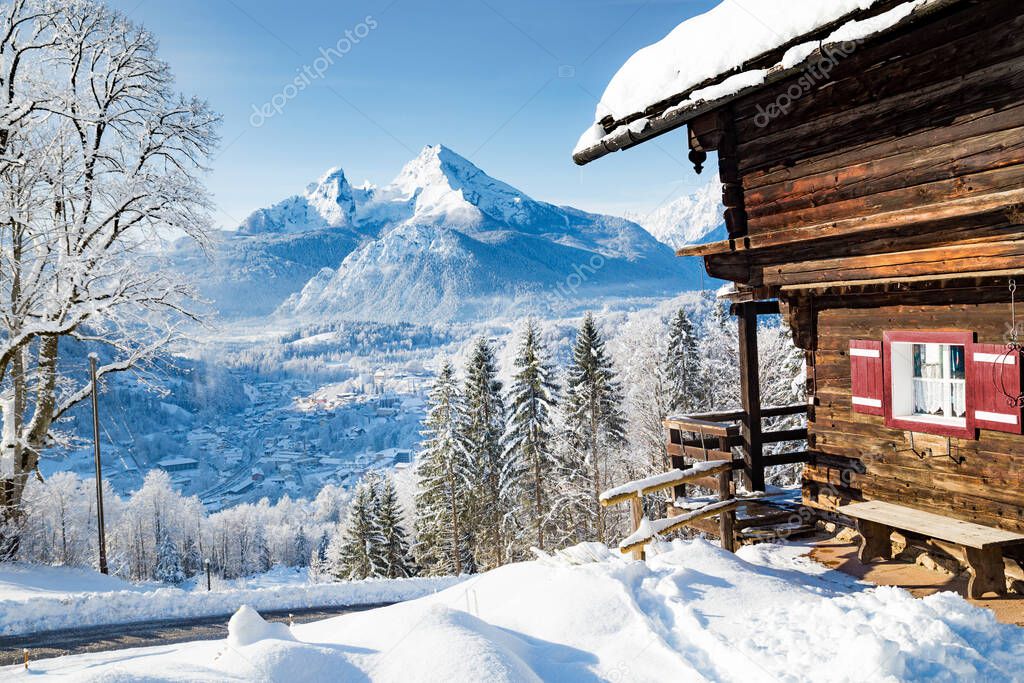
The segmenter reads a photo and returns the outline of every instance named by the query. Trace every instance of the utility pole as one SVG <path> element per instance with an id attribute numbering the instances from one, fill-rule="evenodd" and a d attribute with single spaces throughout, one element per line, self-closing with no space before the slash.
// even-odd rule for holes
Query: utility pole
<path id="1" fill-rule="evenodd" d="M 101 458 L 99 424 L 98 407 L 97 354 L 93 353 L 89 355 L 90 366 L 93 419 L 95 472 L 97 507 L 97 520 L 99 559 L 99 569 L 102 574 L 108 574 L 106 551 L 104 514 L 102 490 L 102 481 Z"/>

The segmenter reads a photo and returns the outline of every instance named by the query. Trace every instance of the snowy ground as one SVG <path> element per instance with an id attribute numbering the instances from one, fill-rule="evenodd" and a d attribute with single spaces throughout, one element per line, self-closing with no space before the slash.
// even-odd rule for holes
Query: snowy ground
<path id="1" fill-rule="evenodd" d="M 329 583 L 309 583 L 304 570 L 280 568 L 259 576 L 227 582 L 216 581 L 213 592 L 205 591 L 205 581 L 182 588 L 165 587 L 161 584 L 135 585 L 85 569 L 34 566 L 19 564 L 0 564 L 0 636 L 15 636 L 60 629 L 171 619 L 197 618 L 232 613 L 245 603 L 257 609 L 278 611 L 325 607 L 372 605 L 414 599 L 446 589 L 459 582 L 457 578 L 426 578 Z"/>
<path id="2" fill-rule="evenodd" d="M 420 600 L 285 629 L 264 623 L 248 609 L 233 617 L 228 639 L 32 662 L 28 675 L 15 667 L 0 671 L 0 678 L 15 680 L 42 673 L 78 681 L 120 680 L 413 681 L 773 681 L 1024 680 L 1024 629 L 998 624 L 989 612 L 972 606 L 954 594 L 939 594 L 918 601 L 900 589 L 868 587 L 799 557 L 800 547 L 761 545 L 730 555 L 701 540 L 660 546 L 661 553 L 644 563 L 626 561 L 598 545 L 574 556 L 592 555 L 596 561 L 580 564 L 561 558 L 506 566 Z"/>

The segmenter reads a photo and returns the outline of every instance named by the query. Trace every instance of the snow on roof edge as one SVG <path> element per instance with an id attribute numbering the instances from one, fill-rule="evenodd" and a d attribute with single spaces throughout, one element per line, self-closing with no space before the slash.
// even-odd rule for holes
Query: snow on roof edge
<path id="1" fill-rule="evenodd" d="M 606 131 L 600 122 L 593 123 L 580 137 L 573 152 L 573 159 L 576 164 L 582 166 L 614 152 L 622 151 L 679 128 L 698 116 L 802 71 L 827 48 L 843 42 L 873 39 L 913 23 L 933 13 L 965 1 L 961 0 L 909 0 L 882 13 L 860 20 L 847 21 L 824 40 L 797 44 L 788 50 L 781 61 L 770 68 L 760 68 L 734 73 L 721 74 L 718 82 L 680 93 L 685 99 L 655 115 L 643 116 L 641 111 L 631 115 L 641 117 L 619 125 L 611 131 Z M 880 17 L 892 17 L 892 21 L 885 23 L 877 22 Z M 844 19 L 852 16 L 858 12 L 850 12 Z M 774 49 L 761 56 L 768 56 Z M 815 33 L 816 29 L 804 35 Z"/>

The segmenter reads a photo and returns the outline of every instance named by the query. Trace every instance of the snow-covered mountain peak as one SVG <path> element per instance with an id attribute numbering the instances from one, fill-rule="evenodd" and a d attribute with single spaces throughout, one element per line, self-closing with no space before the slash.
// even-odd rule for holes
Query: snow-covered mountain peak
<path id="1" fill-rule="evenodd" d="M 675 249 L 704 241 L 722 225 L 724 209 L 721 199 L 721 184 L 717 174 L 707 184 L 693 193 L 680 197 L 649 212 L 629 212 L 624 217 L 639 224 L 660 241 Z"/>
<path id="2" fill-rule="evenodd" d="M 337 167 L 329 170 L 316 182 L 308 185 L 303 194 L 289 197 L 268 208 L 260 209 L 249 215 L 239 227 L 239 233 L 248 235 L 294 233 L 331 228 L 346 228 L 353 227 L 356 204 L 356 194 L 365 191 L 353 190 L 342 169 Z"/>
<path id="3" fill-rule="evenodd" d="M 355 201 L 353 193 L 353 189 L 347 180 L 343 170 L 339 166 L 331 169 L 314 184 L 308 188 L 305 197 L 312 209 L 324 220 L 328 227 L 350 227 L 355 211 Z"/>
<path id="4" fill-rule="evenodd" d="M 450 225 L 466 228 L 479 227 L 488 219 L 510 226 L 522 226 L 534 222 L 541 206 L 519 190 L 490 176 L 464 157 L 442 145 L 426 146 L 418 156 L 407 164 L 392 183 L 379 194 L 394 201 L 406 201 L 413 205 L 413 219 L 417 222 L 443 222 Z"/>

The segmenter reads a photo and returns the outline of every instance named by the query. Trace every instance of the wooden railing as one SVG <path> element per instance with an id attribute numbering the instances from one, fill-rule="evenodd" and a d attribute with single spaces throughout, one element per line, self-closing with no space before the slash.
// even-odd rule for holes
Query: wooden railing
<path id="1" fill-rule="evenodd" d="M 636 559 L 643 559 L 643 549 L 655 536 L 667 533 L 710 517 L 719 516 L 722 547 L 730 551 L 734 550 L 734 530 L 736 504 L 732 474 L 734 467 L 731 458 L 701 462 L 689 468 L 677 470 L 635 481 L 604 492 L 600 498 L 602 506 L 609 506 L 626 502 L 630 502 L 632 519 L 632 533 L 618 545 L 623 554 L 630 554 Z M 718 490 L 719 501 L 680 515 L 652 521 L 643 518 L 642 496 L 668 489 L 682 487 L 688 484 Z"/>
<path id="2" fill-rule="evenodd" d="M 807 450 L 752 458 L 750 452 L 760 453 L 764 444 L 807 440 L 807 427 L 786 429 L 764 432 L 759 426 L 743 428 L 748 416 L 743 410 L 731 411 L 669 417 L 664 423 L 668 432 L 667 452 L 675 470 L 632 482 L 605 492 L 601 496 L 601 505 L 608 506 L 629 502 L 631 508 L 632 534 L 620 543 L 620 550 L 642 560 L 644 547 L 655 537 L 715 516 L 719 516 L 719 532 L 723 548 L 733 551 L 735 545 L 734 533 L 736 508 L 734 471 L 743 472 L 749 481 L 764 481 L 764 468 L 787 464 L 810 461 L 814 455 Z M 673 488 L 675 501 L 686 500 L 686 486 L 693 486 L 718 493 L 717 501 L 694 510 L 652 521 L 643 518 L 643 496 Z M 808 411 L 805 404 L 762 408 L 760 412 L 761 419 L 803 414 Z M 733 457 L 733 448 L 738 448 L 743 457 L 739 459 Z M 669 510 L 679 510 L 670 500 Z M 756 448 L 750 448 L 752 439 Z"/>
<path id="3" fill-rule="evenodd" d="M 667 451 L 675 467 L 684 467 L 686 460 L 709 460 L 732 459 L 732 448 L 739 448 L 743 457 L 735 462 L 735 469 L 743 471 L 749 486 L 751 482 L 764 482 L 764 468 L 803 462 L 810 462 L 814 454 L 807 450 L 771 455 L 762 455 L 763 445 L 796 441 L 805 441 L 808 435 L 807 428 L 802 427 L 764 432 L 759 424 L 744 435 L 743 424 L 747 414 L 741 410 L 729 411 L 670 417 L 663 422 L 668 430 Z M 806 403 L 792 405 L 760 408 L 760 419 L 806 414 L 808 409 Z M 685 434 L 693 435 L 686 439 Z"/>

